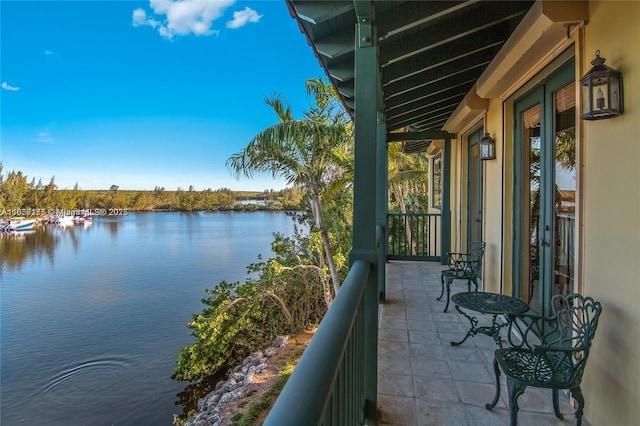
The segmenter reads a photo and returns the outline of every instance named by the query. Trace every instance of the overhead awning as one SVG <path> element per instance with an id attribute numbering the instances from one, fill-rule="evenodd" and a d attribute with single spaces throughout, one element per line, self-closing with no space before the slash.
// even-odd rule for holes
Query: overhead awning
<path id="1" fill-rule="evenodd" d="M 495 57 L 533 4 L 533 0 L 511 1 L 373 1 L 373 8 L 378 44 L 378 56 L 386 126 L 389 133 L 402 129 L 414 133 L 426 135 L 428 131 L 442 131 L 444 125 L 472 89 L 483 72 Z M 354 1 L 315 1 L 287 0 L 291 14 L 296 19 L 339 95 L 347 111 L 354 117 L 355 94 L 354 85 L 354 59 L 356 15 Z M 428 138 L 405 139 L 405 149 L 414 150 L 428 146 Z"/>

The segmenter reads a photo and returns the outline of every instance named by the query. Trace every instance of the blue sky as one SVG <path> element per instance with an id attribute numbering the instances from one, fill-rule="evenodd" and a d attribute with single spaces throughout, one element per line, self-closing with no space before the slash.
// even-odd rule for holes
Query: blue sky
<path id="1" fill-rule="evenodd" d="M 279 92 L 291 103 L 297 117 L 308 104 L 304 81 L 324 74 L 284 1 L 153 0 L 149 1 L 0 1 L 0 159 L 6 172 L 18 170 L 46 184 L 53 175 L 59 188 L 71 188 L 77 182 L 81 189 L 107 189 L 114 184 L 123 189 L 183 188 L 251 190 L 280 189 L 286 185 L 267 176 L 236 180 L 224 165 L 229 156 L 245 147 L 254 135 L 278 121 L 275 115 L 264 102 L 265 97 Z"/>

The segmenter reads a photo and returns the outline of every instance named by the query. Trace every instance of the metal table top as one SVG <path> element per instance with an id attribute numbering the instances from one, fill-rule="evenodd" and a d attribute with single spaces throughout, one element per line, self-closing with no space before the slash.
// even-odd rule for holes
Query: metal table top
<path id="1" fill-rule="evenodd" d="M 473 292 L 465 292 L 454 294 L 451 298 L 454 304 L 464 308 L 487 314 L 504 314 L 511 315 L 523 313 L 530 309 L 528 304 L 517 298 L 501 294 L 485 292 L 471 291 Z"/>

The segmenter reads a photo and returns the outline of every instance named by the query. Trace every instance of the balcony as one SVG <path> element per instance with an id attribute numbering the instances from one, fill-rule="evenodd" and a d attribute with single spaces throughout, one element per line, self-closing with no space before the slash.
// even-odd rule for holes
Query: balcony
<path id="1" fill-rule="evenodd" d="M 460 346 L 452 347 L 449 342 L 461 340 L 469 327 L 469 322 L 451 305 L 447 313 L 443 312 L 444 302 L 435 300 L 440 294 L 440 272 L 443 266 L 433 262 L 392 262 L 387 264 L 386 281 L 386 303 L 380 306 L 380 322 L 378 346 L 378 425 L 458 425 L 509 425 L 506 383 L 502 387 L 502 394 L 497 406 L 491 411 L 485 410 L 485 404 L 491 401 L 495 392 L 492 362 L 496 345 L 490 337 L 481 334 L 471 337 Z M 561 393 L 560 408 L 565 420 L 557 419 L 553 413 L 551 390 L 528 388 L 519 399 L 519 425 L 574 425 L 576 421 L 567 396 Z M 452 285 L 467 290 L 463 282 Z M 490 323 L 490 318 L 480 318 L 481 322 Z"/>

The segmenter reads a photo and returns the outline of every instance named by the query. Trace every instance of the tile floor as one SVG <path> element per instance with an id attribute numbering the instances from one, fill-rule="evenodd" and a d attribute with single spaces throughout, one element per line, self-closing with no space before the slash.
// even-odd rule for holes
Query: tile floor
<path id="1" fill-rule="evenodd" d="M 481 334 L 471 337 L 460 346 L 452 347 L 449 342 L 462 340 L 469 327 L 469 321 L 457 312 L 451 303 L 447 313 L 443 312 L 445 302 L 436 300 L 440 293 L 440 264 L 431 262 L 392 262 L 387 264 L 386 302 L 380 306 L 379 350 L 378 361 L 378 400 L 379 424 L 409 426 L 493 426 L 509 424 L 509 412 L 507 402 L 507 391 L 503 375 L 500 400 L 492 411 L 486 410 L 485 404 L 492 401 L 495 391 L 495 381 L 492 364 L 494 350 L 498 348 L 492 338 Z M 565 419 L 557 419 L 553 413 L 551 390 L 528 388 L 519 399 L 519 424 L 525 426 L 576 425 L 574 410 L 569 406 L 569 397 L 561 393 L 560 407 Z M 460 281 L 453 283 L 452 293 L 465 290 L 467 285 Z M 583 419 L 583 424 L 588 425 L 587 419 Z"/>

